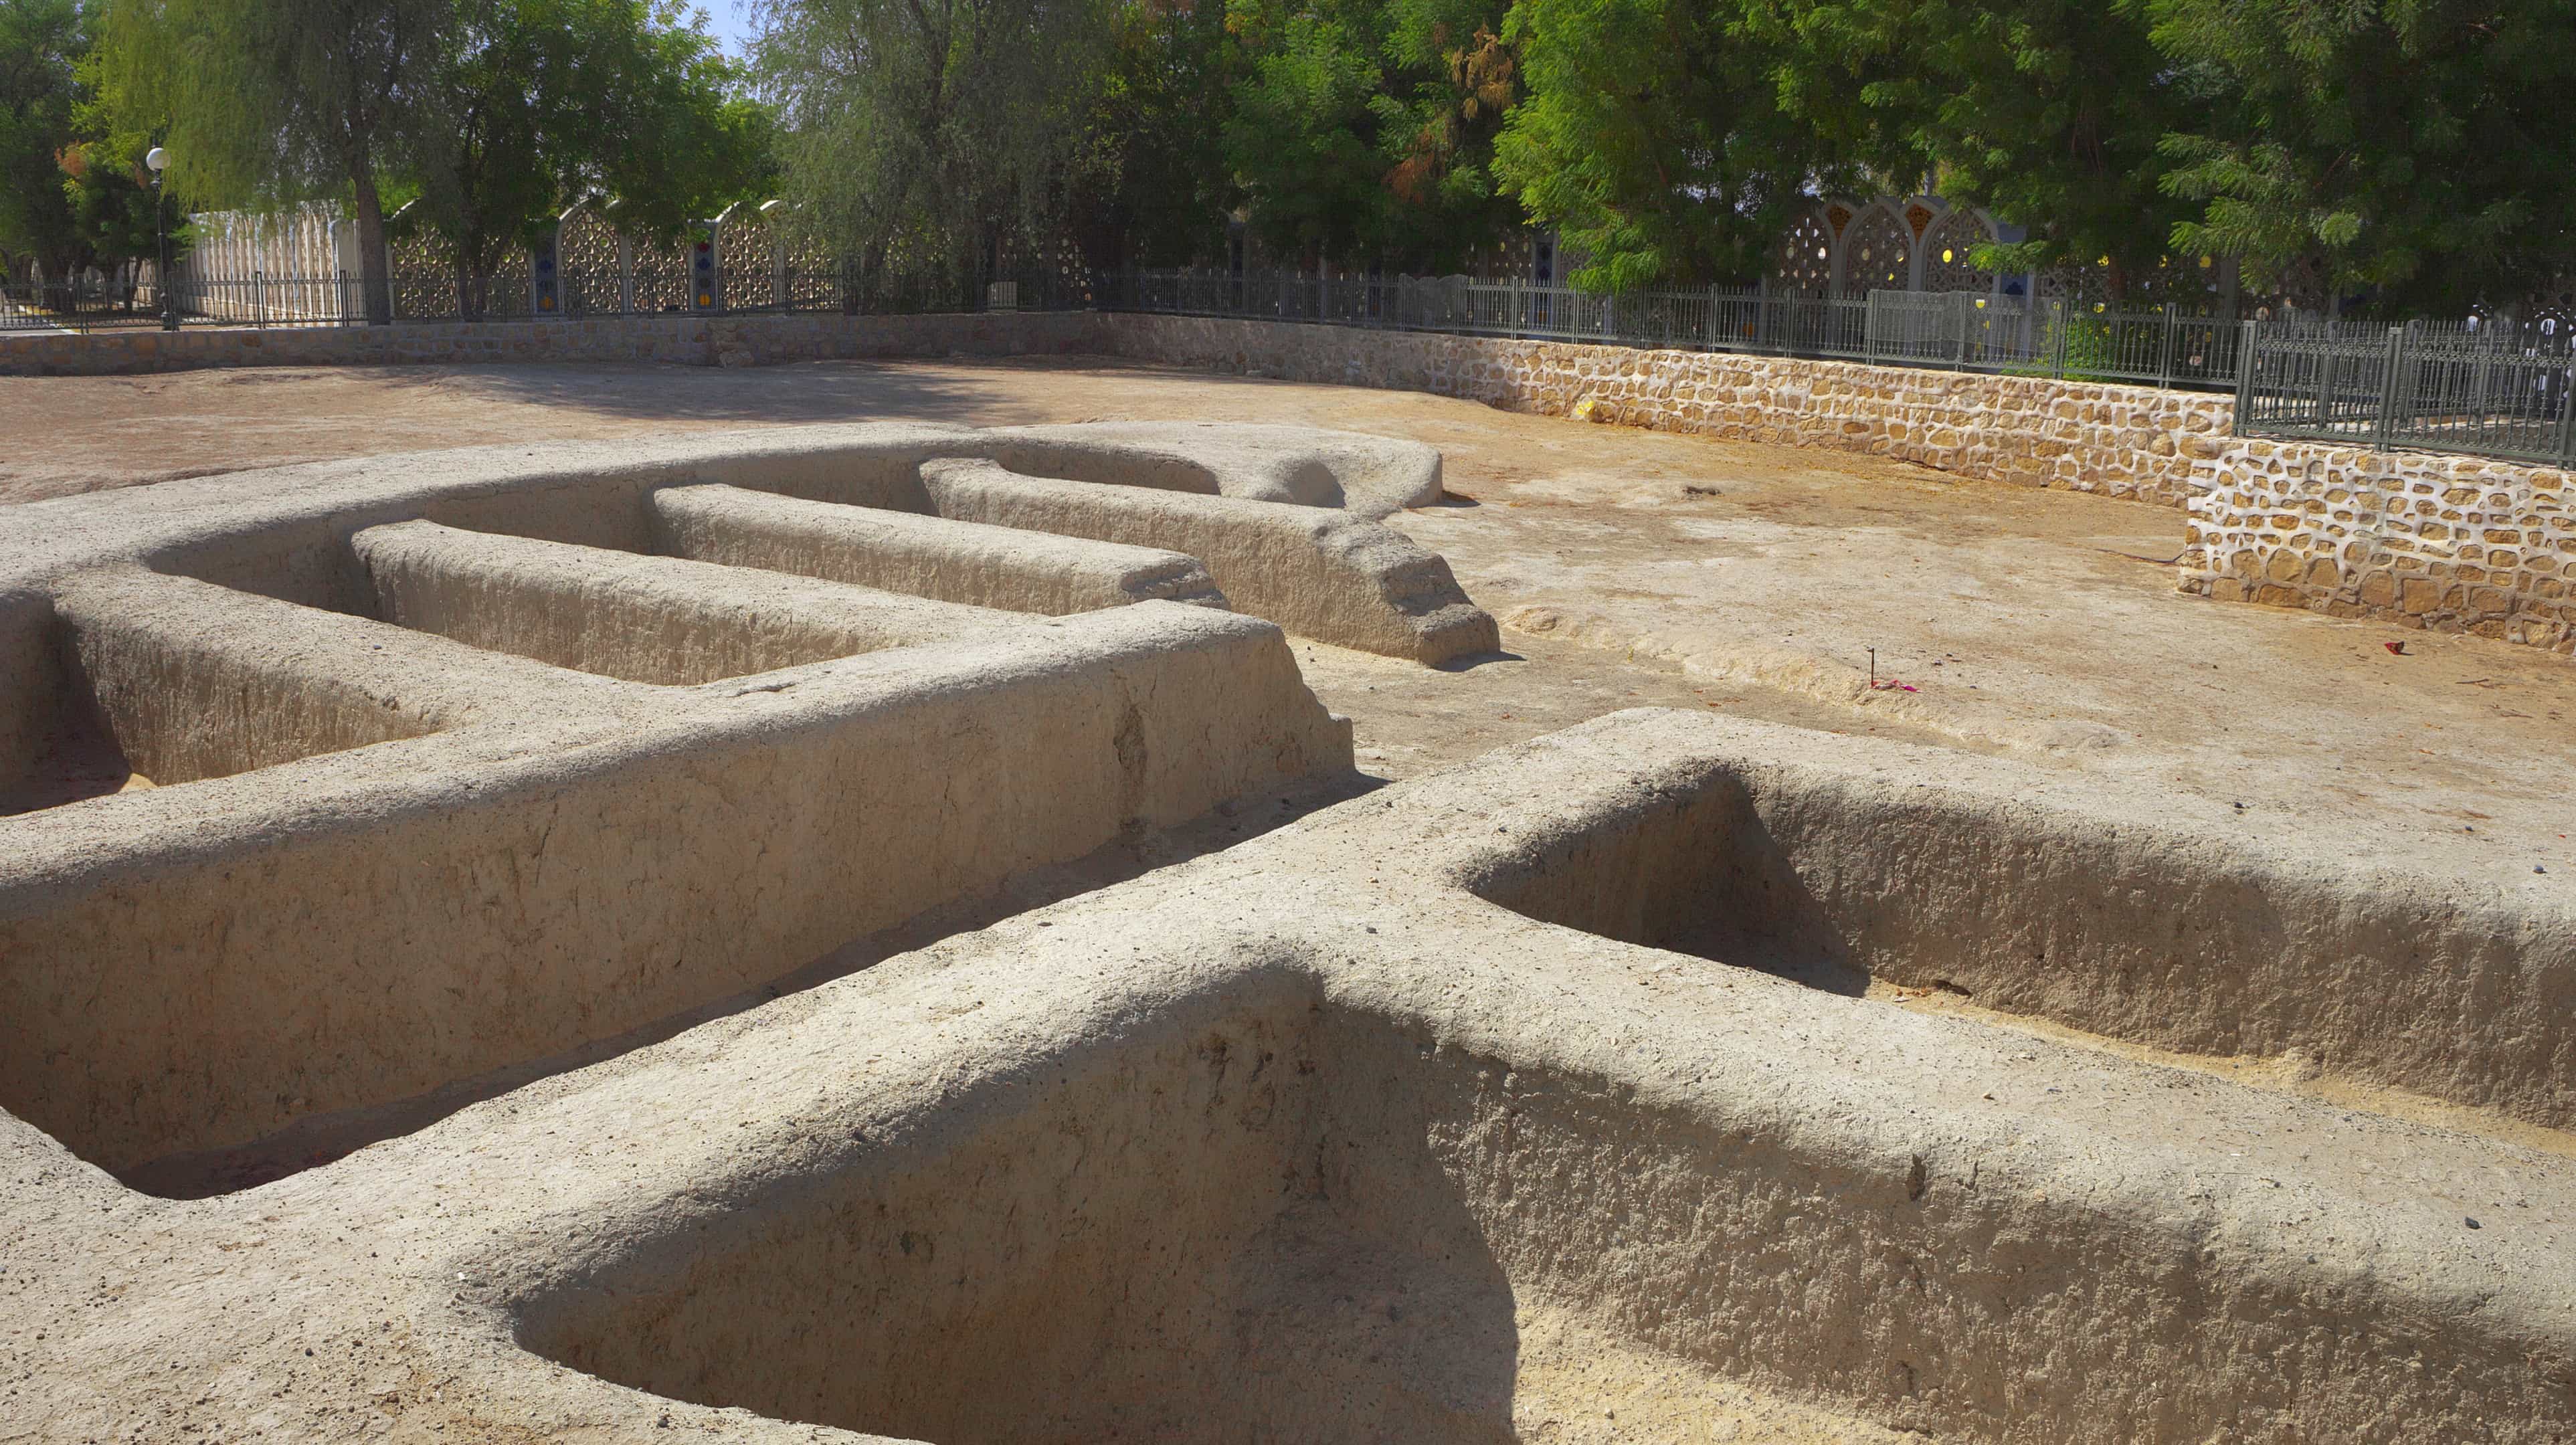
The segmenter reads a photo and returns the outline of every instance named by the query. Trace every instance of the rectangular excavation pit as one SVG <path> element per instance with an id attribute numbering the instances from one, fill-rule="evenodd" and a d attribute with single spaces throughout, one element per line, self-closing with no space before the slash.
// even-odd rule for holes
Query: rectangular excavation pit
<path id="1" fill-rule="evenodd" d="M 1223 608 L 1227 603 L 1197 560 L 1177 553 L 881 509 L 819 502 L 732 487 L 698 486 L 663 489 L 652 494 L 661 550 L 669 555 L 739 567 L 755 567 L 983 607 L 1058 615 L 1161 598 Z"/>
<path id="2" fill-rule="evenodd" d="M 73 577 L 55 587 L 44 646 L 18 670 L 25 691 L 13 699 L 28 721 L 14 780 L 0 791 L 0 814 L 27 812 L 146 785 L 168 785 L 236 775 L 306 758 L 424 736 L 467 720 L 496 683 L 538 669 L 376 623 L 190 579 L 125 568 Z"/>
<path id="3" fill-rule="evenodd" d="M 2225 1265 L 2189 1221 L 1958 1172 L 1932 1181 L 1894 1140 L 1866 1143 L 1766 1096 L 1734 1100 L 1564 1069 L 1540 1047 L 1468 1047 L 1429 1025 L 1330 1000 L 1305 981 L 1271 976 L 1033 1059 L 1015 1055 L 942 1098 L 940 1117 L 906 1116 L 744 1163 L 739 1178 L 691 1177 L 686 1198 L 622 1210 L 612 1253 L 516 1302 L 518 1341 L 546 1358 L 664 1398 L 945 1445 L 1114 1439 L 1479 1442 L 1706 1438 L 1728 1424 L 1768 1427 L 1764 1439 L 1891 1443 L 1903 1429 L 1995 1441 L 2288 1438 L 2270 1425 L 2292 1419 L 2339 1439 L 2405 1390 L 2423 1416 L 2523 1409 L 2547 1386 L 2509 1343 L 2446 1339 L 2428 1360 L 2422 1329 L 2363 1285 L 2323 1301 L 2230 1243 Z"/>
<path id="4" fill-rule="evenodd" d="M 308 1120 L 374 1109 L 615 1038 L 772 983 L 845 944 L 1038 869 L 1196 818 L 1225 799 L 1347 773 L 1350 735 L 1309 693 L 1276 629 L 1227 614 L 1178 607 L 1117 609 L 884 663 L 869 659 L 782 690 L 677 698 L 668 718 L 576 711 L 403 741 L 399 769 L 351 753 L 315 759 L 282 783 L 215 778 L 183 798 L 158 792 L 0 821 L 0 1105 L 112 1173 L 254 1144 Z M 334 613 L 314 617 L 562 680 L 568 692 L 638 690 Z M 511 704 L 513 689 L 461 673 L 454 685 Z"/>
<path id="5" fill-rule="evenodd" d="M 1627 942 L 1763 970 L 1838 993 L 1861 994 L 1875 981 L 1960 996 L 1983 1008 L 2177 1053 L 2252 1060 L 2294 1055 L 2347 1079 L 2487 1108 L 2555 1129 L 2576 1128 L 2576 936 L 2561 916 L 2414 877 L 2349 872 L 2247 847 L 2232 836 L 2136 821 L 2143 811 L 2087 810 L 2026 800 L 2014 789 L 1890 782 L 1890 772 L 1707 758 L 1584 800 L 1460 878 L 1473 893 L 1526 916 Z"/>
<path id="6" fill-rule="evenodd" d="M 1016 623 L 1011 614 L 749 568 L 570 545 L 417 521 L 362 530 L 350 542 L 372 581 L 382 617 L 408 628 L 593 674 L 652 684 L 693 685 L 885 649 L 964 639 Z"/>

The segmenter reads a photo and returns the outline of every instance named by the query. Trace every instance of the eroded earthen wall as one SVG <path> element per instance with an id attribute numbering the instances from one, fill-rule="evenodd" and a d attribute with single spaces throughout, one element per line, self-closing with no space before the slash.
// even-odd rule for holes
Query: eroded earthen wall
<path id="1" fill-rule="evenodd" d="M 2184 591 L 2576 650 L 2576 526 L 2568 519 L 2565 472 L 2476 458 L 2234 438 L 2231 397 L 2133 386 L 1850 363 L 1192 317 L 1075 312 L 904 317 L 786 316 L 619 318 L 566 322 L 0 339 L 0 372 L 164 370 L 213 365 L 576 360 L 742 365 L 835 357 L 1082 352 L 1300 381 L 1425 391 L 1515 409 L 1737 440 L 1883 454 L 1977 480 L 2067 489 L 2184 508 L 2192 516 L 2177 585 Z"/>

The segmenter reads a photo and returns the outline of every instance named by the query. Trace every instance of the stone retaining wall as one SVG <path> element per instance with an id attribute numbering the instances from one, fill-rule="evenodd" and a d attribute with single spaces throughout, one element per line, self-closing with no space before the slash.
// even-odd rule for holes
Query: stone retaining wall
<path id="1" fill-rule="evenodd" d="M 1215 319 L 1118 314 L 1100 317 L 1103 349 L 1135 359 L 1307 381 L 1428 391 L 1522 411 L 1568 416 L 1588 401 L 1591 419 L 1715 437 L 1889 455 L 1953 473 L 2017 485 L 2056 487 L 2179 506 L 2190 495 L 2192 467 L 2180 439 L 2224 436 L 2232 426 L 2233 399 L 2208 393 L 1835 362 Z"/>
<path id="2" fill-rule="evenodd" d="M 1136 359 L 1313 381 L 1431 391 L 1503 407 L 1734 439 L 1879 453 L 1981 480 L 2071 489 L 2184 507 L 2190 516 L 2177 586 L 2197 595 L 2291 606 L 2576 651 L 2576 517 L 2565 472 L 2491 460 L 2407 451 L 2380 452 L 2233 437 L 2233 399 L 2215 394 L 1845 363 L 1192 318 L 1122 315 L 1101 317 L 1104 349 Z"/>
<path id="3" fill-rule="evenodd" d="M 726 366 L 837 358 L 963 354 L 991 356 L 1088 350 L 1095 318 L 1086 313 L 1027 312 L 853 317 L 836 314 L 622 317 L 540 322 L 431 323 L 376 327 L 217 329 L 0 336 L 0 374 L 113 374 L 231 366 L 441 364 L 516 362 L 653 362 Z"/>
<path id="4" fill-rule="evenodd" d="M 2470 457 L 2399 451 L 2383 452 L 2227 437 L 2192 439 L 2194 490 L 2180 589 L 2218 599 L 2302 606 L 2338 617 L 2374 617 L 2441 631 L 2462 631 L 2576 653 L 2576 521 L 2568 472 Z"/>

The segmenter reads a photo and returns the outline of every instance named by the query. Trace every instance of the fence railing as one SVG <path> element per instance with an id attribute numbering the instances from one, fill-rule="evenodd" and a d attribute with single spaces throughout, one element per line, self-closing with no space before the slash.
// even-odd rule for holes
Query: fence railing
<path id="1" fill-rule="evenodd" d="M 638 267 L 564 271 L 550 287 L 541 287 L 523 270 L 462 281 L 456 274 L 399 272 L 388 278 L 392 313 L 397 322 L 481 321 L 514 322 L 620 316 L 784 313 L 906 314 L 1004 309 L 1036 310 L 1089 309 L 1095 300 L 1088 278 L 1035 270 L 980 277 L 870 276 L 853 270 L 765 270 L 708 291 L 709 304 L 699 305 L 687 278 Z M 364 325 L 367 311 L 363 282 L 357 274 L 208 276 L 181 272 L 168 299 L 180 327 L 292 328 Z M 64 282 L 0 285 L 0 333 L 77 333 L 165 326 L 164 296 L 149 284 L 104 282 L 94 277 Z"/>
<path id="2" fill-rule="evenodd" d="M 1347 279 L 1285 273 L 1138 271 L 1084 275 L 1049 270 L 976 278 L 862 275 L 850 270 L 767 270 L 731 277 L 707 291 L 640 265 L 632 270 L 566 268 L 542 287 L 518 270 L 462 285 L 452 272 L 392 276 L 391 303 L 397 321 L 523 321 L 629 315 L 797 312 L 884 314 L 984 310 L 1003 294 L 1028 311 L 1096 308 L 1806 357 L 2187 386 L 2233 385 L 2238 335 L 2233 323 L 2182 314 L 2087 311 L 2063 303 L 1961 293 L 1872 292 L 1866 298 L 1824 299 L 1735 287 L 1597 295 L 1566 288 L 1414 277 Z M 293 327 L 364 324 L 367 306 L 356 275 L 207 277 L 183 272 L 173 288 L 181 326 Z M 0 329 L 76 331 L 163 325 L 159 297 L 149 289 L 77 284 L 0 292 Z"/>
<path id="3" fill-rule="evenodd" d="M 149 281 L 93 277 L 64 282 L 0 284 L 0 334 L 23 332 L 75 332 L 113 328 L 152 327 L 162 325 L 160 293 Z"/>
<path id="4" fill-rule="evenodd" d="M 2397 327 L 2251 321 L 2244 326 L 2246 359 L 2239 381 L 2236 428 L 2241 435 L 2422 448 L 2576 466 L 2576 347 L 2564 329 L 2484 327 L 2417 322 Z"/>
<path id="5" fill-rule="evenodd" d="M 1862 298 L 1821 298 L 1750 288 L 1717 287 L 1599 295 L 1562 287 L 1450 278 L 1314 276 L 1288 273 L 1128 271 L 1096 280 L 1103 309 L 1326 324 L 1688 350 L 1749 353 L 2223 389 L 2235 381 L 2239 333 L 2232 319 L 2190 315 L 2176 309 L 2128 313 L 1988 294 L 1874 291 Z"/>
<path id="6" fill-rule="evenodd" d="M 1840 360 L 1994 373 L 2235 390 L 2239 435 L 2417 447 L 2576 466 L 2576 337 L 2560 322 L 2482 327 L 2417 321 L 2397 328 L 2293 319 L 2243 323 L 2168 309 L 2144 313 L 1975 293 L 1872 292 L 1862 298 L 1823 298 L 1742 287 L 1593 294 L 1567 288 L 1458 278 L 1360 277 L 1203 271 L 1029 272 L 964 279 L 779 268 L 732 274 L 699 306 L 694 288 L 640 268 L 564 272 L 542 287 L 518 270 L 462 288 L 453 274 L 394 276 L 392 297 L 397 321 L 450 321 L 472 310 L 495 322 L 631 315 L 810 312 L 878 315 L 951 311 L 1099 309 Z M 290 327 L 363 325 L 364 293 L 356 275 L 211 277 L 181 273 L 169 298 L 182 326 Z M 147 280 L 96 278 L 0 289 L 0 332 L 81 332 L 162 326 L 163 297 Z"/>

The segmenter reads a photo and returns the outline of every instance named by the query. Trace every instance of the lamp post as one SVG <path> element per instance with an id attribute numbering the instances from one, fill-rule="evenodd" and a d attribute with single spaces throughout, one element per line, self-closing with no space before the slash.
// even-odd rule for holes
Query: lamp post
<path id="1" fill-rule="evenodd" d="M 145 155 L 145 164 L 151 172 L 155 197 L 156 237 L 158 245 L 158 268 L 156 272 L 156 284 L 162 311 L 162 329 L 175 332 L 179 327 L 175 290 L 171 283 L 171 266 L 166 221 L 164 176 L 169 160 L 166 150 L 156 145 Z"/>

